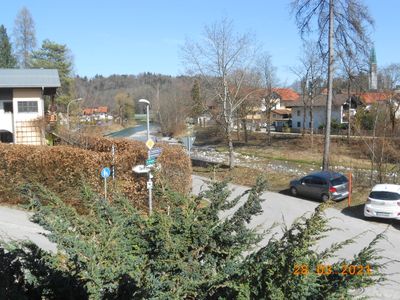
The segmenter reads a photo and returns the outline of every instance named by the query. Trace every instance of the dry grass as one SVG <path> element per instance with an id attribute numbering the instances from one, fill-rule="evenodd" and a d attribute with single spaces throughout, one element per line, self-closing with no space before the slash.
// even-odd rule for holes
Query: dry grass
<path id="1" fill-rule="evenodd" d="M 235 152 L 242 154 L 256 157 L 260 163 L 273 161 L 278 162 L 280 161 L 294 164 L 302 169 L 306 172 L 312 168 L 317 169 L 321 166 L 323 149 L 323 139 L 320 137 L 314 137 L 313 141 L 309 136 L 273 136 L 271 146 L 267 142 L 265 133 L 260 133 L 254 132 L 250 137 L 248 143 L 244 143 L 244 139 L 242 135 L 239 141 L 234 133 L 235 143 Z M 241 167 L 236 167 L 232 170 L 226 169 L 216 169 L 214 172 L 211 167 L 210 169 L 194 167 L 193 170 L 195 174 L 205 176 L 210 178 L 223 179 L 229 178 L 233 183 L 246 186 L 252 186 L 255 182 L 256 178 L 261 175 L 266 177 L 269 184 L 269 190 L 279 192 L 286 191 L 290 180 L 294 179 L 293 175 L 280 172 L 269 171 L 267 172 L 249 168 Z M 332 166 L 340 166 L 349 168 L 351 170 L 369 170 L 371 166 L 371 162 L 366 155 L 364 142 L 360 140 L 352 140 L 350 146 L 345 138 L 341 138 L 332 139 L 331 144 L 331 153 L 330 162 Z M 351 206 L 359 206 L 364 203 L 371 188 L 364 183 L 358 181 L 353 188 Z M 216 138 L 215 129 L 213 132 L 213 141 L 218 151 L 227 151 L 227 148 L 223 140 Z M 347 207 L 348 203 L 347 198 L 345 200 L 333 203 L 333 206 L 339 209 Z M 204 128 L 200 138 L 197 142 L 201 143 L 206 142 L 207 138 L 206 132 Z"/>

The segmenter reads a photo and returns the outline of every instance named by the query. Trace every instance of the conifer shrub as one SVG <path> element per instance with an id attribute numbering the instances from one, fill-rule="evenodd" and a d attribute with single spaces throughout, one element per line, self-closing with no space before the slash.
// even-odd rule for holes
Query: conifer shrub
<path id="1" fill-rule="evenodd" d="M 56 300 L 64 294 L 69 299 L 343 299 L 351 298 L 353 290 L 372 285 L 384 279 L 382 272 L 384 265 L 375 246 L 383 235 L 379 235 L 350 260 L 343 259 L 329 264 L 338 271 L 343 264 L 369 266 L 372 273 L 355 276 L 336 274 L 315 274 L 316 265 L 328 265 L 327 260 L 333 258 L 337 251 L 351 243 L 351 239 L 337 242 L 325 250 L 317 250 L 316 243 L 332 229 L 324 215 L 324 204 L 317 208 L 312 214 L 299 219 L 289 228 L 283 227 L 283 235 L 272 235 L 264 247 L 257 246 L 265 234 L 248 227 L 253 217 L 262 213 L 261 197 L 266 185 L 265 181 L 259 180 L 254 187 L 235 199 L 230 199 L 226 183 L 214 183 L 207 192 L 197 197 L 190 197 L 166 190 L 163 194 L 170 208 L 166 214 L 162 205 L 149 216 L 145 216 L 123 197 L 118 197 L 111 203 L 106 202 L 87 189 L 81 200 L 88 213 L 83 216 L 55 195 L 38 186 L 31 186 L 30 195 L 35 195 L 33 205 L 36 211 L 33 219 L 50 231 L 49 238 L 59 246 L 56 254 L 46 253 L 26 244 L 8 250 L 7 255 L 0 251 L 0 275 L 9 279 L 6 284 L 0 285 L 0 293 L 14 292 L 13 296 L 22 298 L 29 294 Z M 309 273 L 296 274 L 296 265 L 307 266 Z M 228 210 L 232 213 L 226 219 L 218 217 Z M 4 269 L 9 263 L 13 267 Z M 247 197 L 243 203 L 241 197 Z"/>

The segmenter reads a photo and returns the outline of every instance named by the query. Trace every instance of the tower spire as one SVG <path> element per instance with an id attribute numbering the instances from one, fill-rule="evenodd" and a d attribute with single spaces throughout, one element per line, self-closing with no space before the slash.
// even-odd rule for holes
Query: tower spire
<path id="1" fill-rule="evenodd" d="M 370 64 L 377 64 L 376 53 L 374 45 L 371 50 L 370 57 Z"/>
<path id="2" fill-rule="evenodd" d="M 373 46 L 371 50 L 369 62 L 370 66 L 369 83 L 369 89 L 372 90 L 377 90 L 377 63 L 375 47 Z"/>

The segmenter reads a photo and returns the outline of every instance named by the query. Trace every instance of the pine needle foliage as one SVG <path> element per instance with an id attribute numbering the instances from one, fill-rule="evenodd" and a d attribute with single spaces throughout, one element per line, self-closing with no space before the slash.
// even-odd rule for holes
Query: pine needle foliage
<path id="1" fill-rule="evenodd" d="M 197 197 L 182 196 L 172 191 L 164 191 L 162 197 L 164 203 L 150 217 L 139 211 L 125 197 L 114 197 L 113 203 L 108 203 L 86 188 L 81 198 L 85 210 L 79 212 L 40 186 L 32 187 L 29 195 L 36 194 L 31 204 L 36 210 L 33 220 L 50 231 L 49 238 L 57 244 L 58 250 L 56 254 L 44 253 L 22 245 L 21 251 L 7 252 L 14 257 L 4 257 L 5 253 L 0 251 L 0 264 L 10 264 L 7 275 L 24 279 L 19 281 L 20 286 L 13 290 L 0 285 L 0 292 L 17 290 L 24 297 L 34 294 L 44 298 L 73 299 L 74 292 L 76 299 L 300 299 L 344 299 L 350 297 L 352 290 L 371 285 L 384 279 L 381 273 L 383 266 L 376 244 L 385 237 L 381 233 L 366 247 L 356 254 L 352 260 L 341 260 L 331 265 L 340 268 L 341 264 L 370 265 L 373 273 L 368 276 L 319 275 L 311 271 L 319 264 L 326 264 L 327 259 L 332 259 L 337 251 L 353 241 L 347 240 L 334 244 L 330 248 L 318 252 L 315 246 L 331 229 L 324 215 L 324 205 L 319 206 L 310 217 L 304 216 L 295 221 L 289 228 L 283 227 L 282 233 L 273 235 L 265 246 L 259 248 L 258 243 L 264 238 L 264 234 L 250 228 L 249 224 L 254 216 L 262 213 L 262 194 L 267 186 L 265 180 L 258 179 L 254 187 L 232 200 L 226 182 L 212 184 L 208 191 Z M 294 275 L 295 265 L 307 265 L 310 272 L 306 275 Z M 39 261 L 44 272 L 34 272 Z M 64 289 L 65 297 L 59 297 Z M 35 261 L 37 265 L 26 262 Z"/>

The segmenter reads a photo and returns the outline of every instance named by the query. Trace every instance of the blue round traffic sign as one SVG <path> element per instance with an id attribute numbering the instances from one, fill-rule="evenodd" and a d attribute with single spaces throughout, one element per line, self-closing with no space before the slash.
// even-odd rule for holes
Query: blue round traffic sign
<path id="1" fill-rule="evenodd" d="M 103 168 L 101 172 L 101 176 L 104 178 L 106 178 L 110 176 L 111 172 L 110 168 L 106 167 L 104 168 Z"/>

